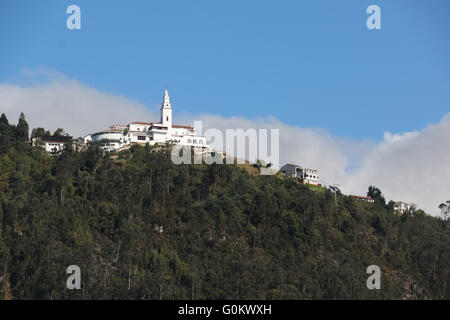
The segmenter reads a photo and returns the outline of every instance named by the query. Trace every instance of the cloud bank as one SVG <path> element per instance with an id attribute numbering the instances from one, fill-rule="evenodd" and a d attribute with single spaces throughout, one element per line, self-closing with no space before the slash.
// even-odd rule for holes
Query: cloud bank
<path id="1" fill-rule="evenodd" d="M 386 132 L 381 142 L 334 137 L 322 129 L 302 128 L 285 124 L 274 118 L 257 119 L 227 118 L 216 115 L 179 115 L 174 105 L 174 115 L 176 123 L 192 124 L 194 120 L 202 120 L 204 129 L 210 128 L 225 129 L 278 128 L 280 135 L 280 164 L 293 163 L 306 167 L 318 169 L 321 180 L 327 184 L 339 184 L 343 193 L 365 194 L 369 185 L 375 185 L 381 189 L 387 199 L 399 200 L 414 203 L 432 215 L 439 215 L 437 207 L 440 203 L 450 199 L 450 114 L 446 115 L 439 123 L 428 125 L 424 130 L 394 134 Z M 58 76 L 45 83 L 26 86 L 8 83 L 0 83 L 0 112 L 4 112 L 12 123 L 17 121 L 20 112 L 24 112 L 31 128 L 40 126 L 52 130 L 61 127 L 76 137 L 104 129 L 115 123 L 124 124 L 134 121 L 157 121 L 159 117 L 158 110 L 151 110 L 144 105 L 121 96 L 102 92 L 73 80 Z"/>
<path id="2" fill-rule="evenodd" d="M 82 136 L 108 128 L 111 124 L 124 124 L 141 119 L 155 119 L 160 116 L 149 110 L 145 105 L 118 95 L 104 93 L 80 83 L 53 72 L 46 71 L 37 73 L 38 78 L 44 76 L 44 84 L 40 83 L 28 86 L 6 83 L 0 83 L 0 111 L 6 114 L 10 122 L 17 122 L 20 112 L 24 112 L 30 128 L 43 127 L 52 132 L 58 128 L 63 128 L 75 137 Z M 36 79 L 35 74 L 30 71 L 25 71 L 25 75 Z"/>
<path id="3" fill-rule="evenodd" d="M 450 199 L 450 113 L 438 123 L 429 125 L 421 131 L 407 132 L 399 134 L 393 134 L 386 132 L 381 142 L 358 140 L 330 136 L 326 131 L 318 129 L 308 129 L 287 125 L 275 119 L 252 120 L 237 118 L 223 118 L 219 116 L 205 115 L 201 117 L 206 128 L 211 127 L 218 128 L 224 131 L 227 128 L 280 128 L 280 165 L 287 163 L 298 164 L 305 167 L 318 169 L 321 181 L 326 184 L 338 184 L 344 193 L 365 195 L 369 185 L 375 185 L 382 190 L 387 200 L 402 201 L 415 204 L 431 215 L 440 215 L 438 204 Z"/>

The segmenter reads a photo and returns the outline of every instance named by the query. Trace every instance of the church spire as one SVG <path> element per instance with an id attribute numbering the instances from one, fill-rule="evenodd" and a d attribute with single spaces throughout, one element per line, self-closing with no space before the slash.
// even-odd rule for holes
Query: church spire
<path id="1" fill-rule="evenodd" d="M 164 95 L 164 97 L 161 109 L 161 123 L 165 125 L 168 125 L 169 129 L 169 131 L 172 126 L 172 109 L 169 96 L 167 89 L 166 88 Z"/>
<path id="2" fill-rule="evenodd" d="M 170 98 L 168 92 L 166 88 L 164 95 L 162 107 L 162 109 L 165 108 L 171 108 Z"/>

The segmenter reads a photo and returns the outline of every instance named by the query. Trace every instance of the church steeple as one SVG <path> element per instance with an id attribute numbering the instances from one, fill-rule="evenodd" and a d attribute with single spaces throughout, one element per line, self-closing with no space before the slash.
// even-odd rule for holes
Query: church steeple
<path id="1" fill-rule="evenodd" d="M 166 88 L 164 95 L 162 106 L 162 110 L 164 108 L 171 108 L 170 98 L 168 92 Z"/>
<path id="2" fill-rule="evenodd" d="M 172 109 L 170 101 L 170 98 L 167 90 L 166 88 L 164 95 L 163 101 L 161 109 L 161 123 L 169 126 L 169 131 L 172 126 Z"/>

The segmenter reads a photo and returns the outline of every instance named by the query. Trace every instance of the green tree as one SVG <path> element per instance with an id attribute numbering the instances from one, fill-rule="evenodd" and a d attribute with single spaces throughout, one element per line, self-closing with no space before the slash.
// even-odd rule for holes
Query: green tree
<path id="1" fill-rule="evenodd" d="M 20 115 L 18 123 L 16 129 L 16 139 L 21 142 L 27 142 L 29 138 L 29 127 L 27 122 L 26 122 L 24 113 L 22 112 Z"/>
<path id="2" fill-rule="evenodd" d="M 0 118 L 0 151 L 6 149 L 11 140 L 14 127 L 10 125 L 6 116 L 3 112 Z"/>
<path id="3" fill-rule="evenodd" d="M 59 137 L 68 136 L 69 136 L 69 134 L 65 132 L 63 128 L 58 128 L 58 129 L 54 131 L 53 136 Z"/>
<path id="4" fill-rule="evenodd" d="M 47 130 L 47 132 L 44 128 L 40 127 L 37 127 L 39 128 L 34 128 L 32 131 L 31 137 L 34 138 L 40 137 L 49 136 L 51 135 L 50 131 Z"/>
<path id="5" fill-rule="evenodd" d="M 10 133 L 10 125 L 8 120 L 5 114 L 3 112 L 0 118 L 0 135 L 9 135 Z"/>
<path id="6" fill-rule="evenodd" d="M 385 199 L 380 189 L 374 186 L 369 186 L 367 194 L 367 196 L 371 197 L 377 203 L 379 203 L 383 205 L 383 207 L 386 203 Z"/>

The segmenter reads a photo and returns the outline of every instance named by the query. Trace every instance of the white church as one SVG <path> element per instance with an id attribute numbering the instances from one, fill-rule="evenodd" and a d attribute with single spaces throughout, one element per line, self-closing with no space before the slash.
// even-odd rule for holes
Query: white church
<path id="1" fill-rule="evenodd" d="M 147 142 L 150 145 L 170 143 L 201 148 L 204 150 L 208 150 L 212 149 L 206 143 L 206 138 L 201 136 L 197 136 L 195 129 L 191 126 L 181 125 L 176 125 L 172 124 L 172 108 L 169 95 L 166 89 L 165 92 L 162 105 L 160 110 L 161 114 L 161 121 L 156 123 L 144 122 L 133 122 L 126 125 L 111 125 L 109 129 L 94 133 L 84 137 L 85 143 L 89 141 L 100 142 L 103 149 L 109 151 L 114 151 L 126 148 L 133 144 L 140 144 L 145 145 Z"/>

